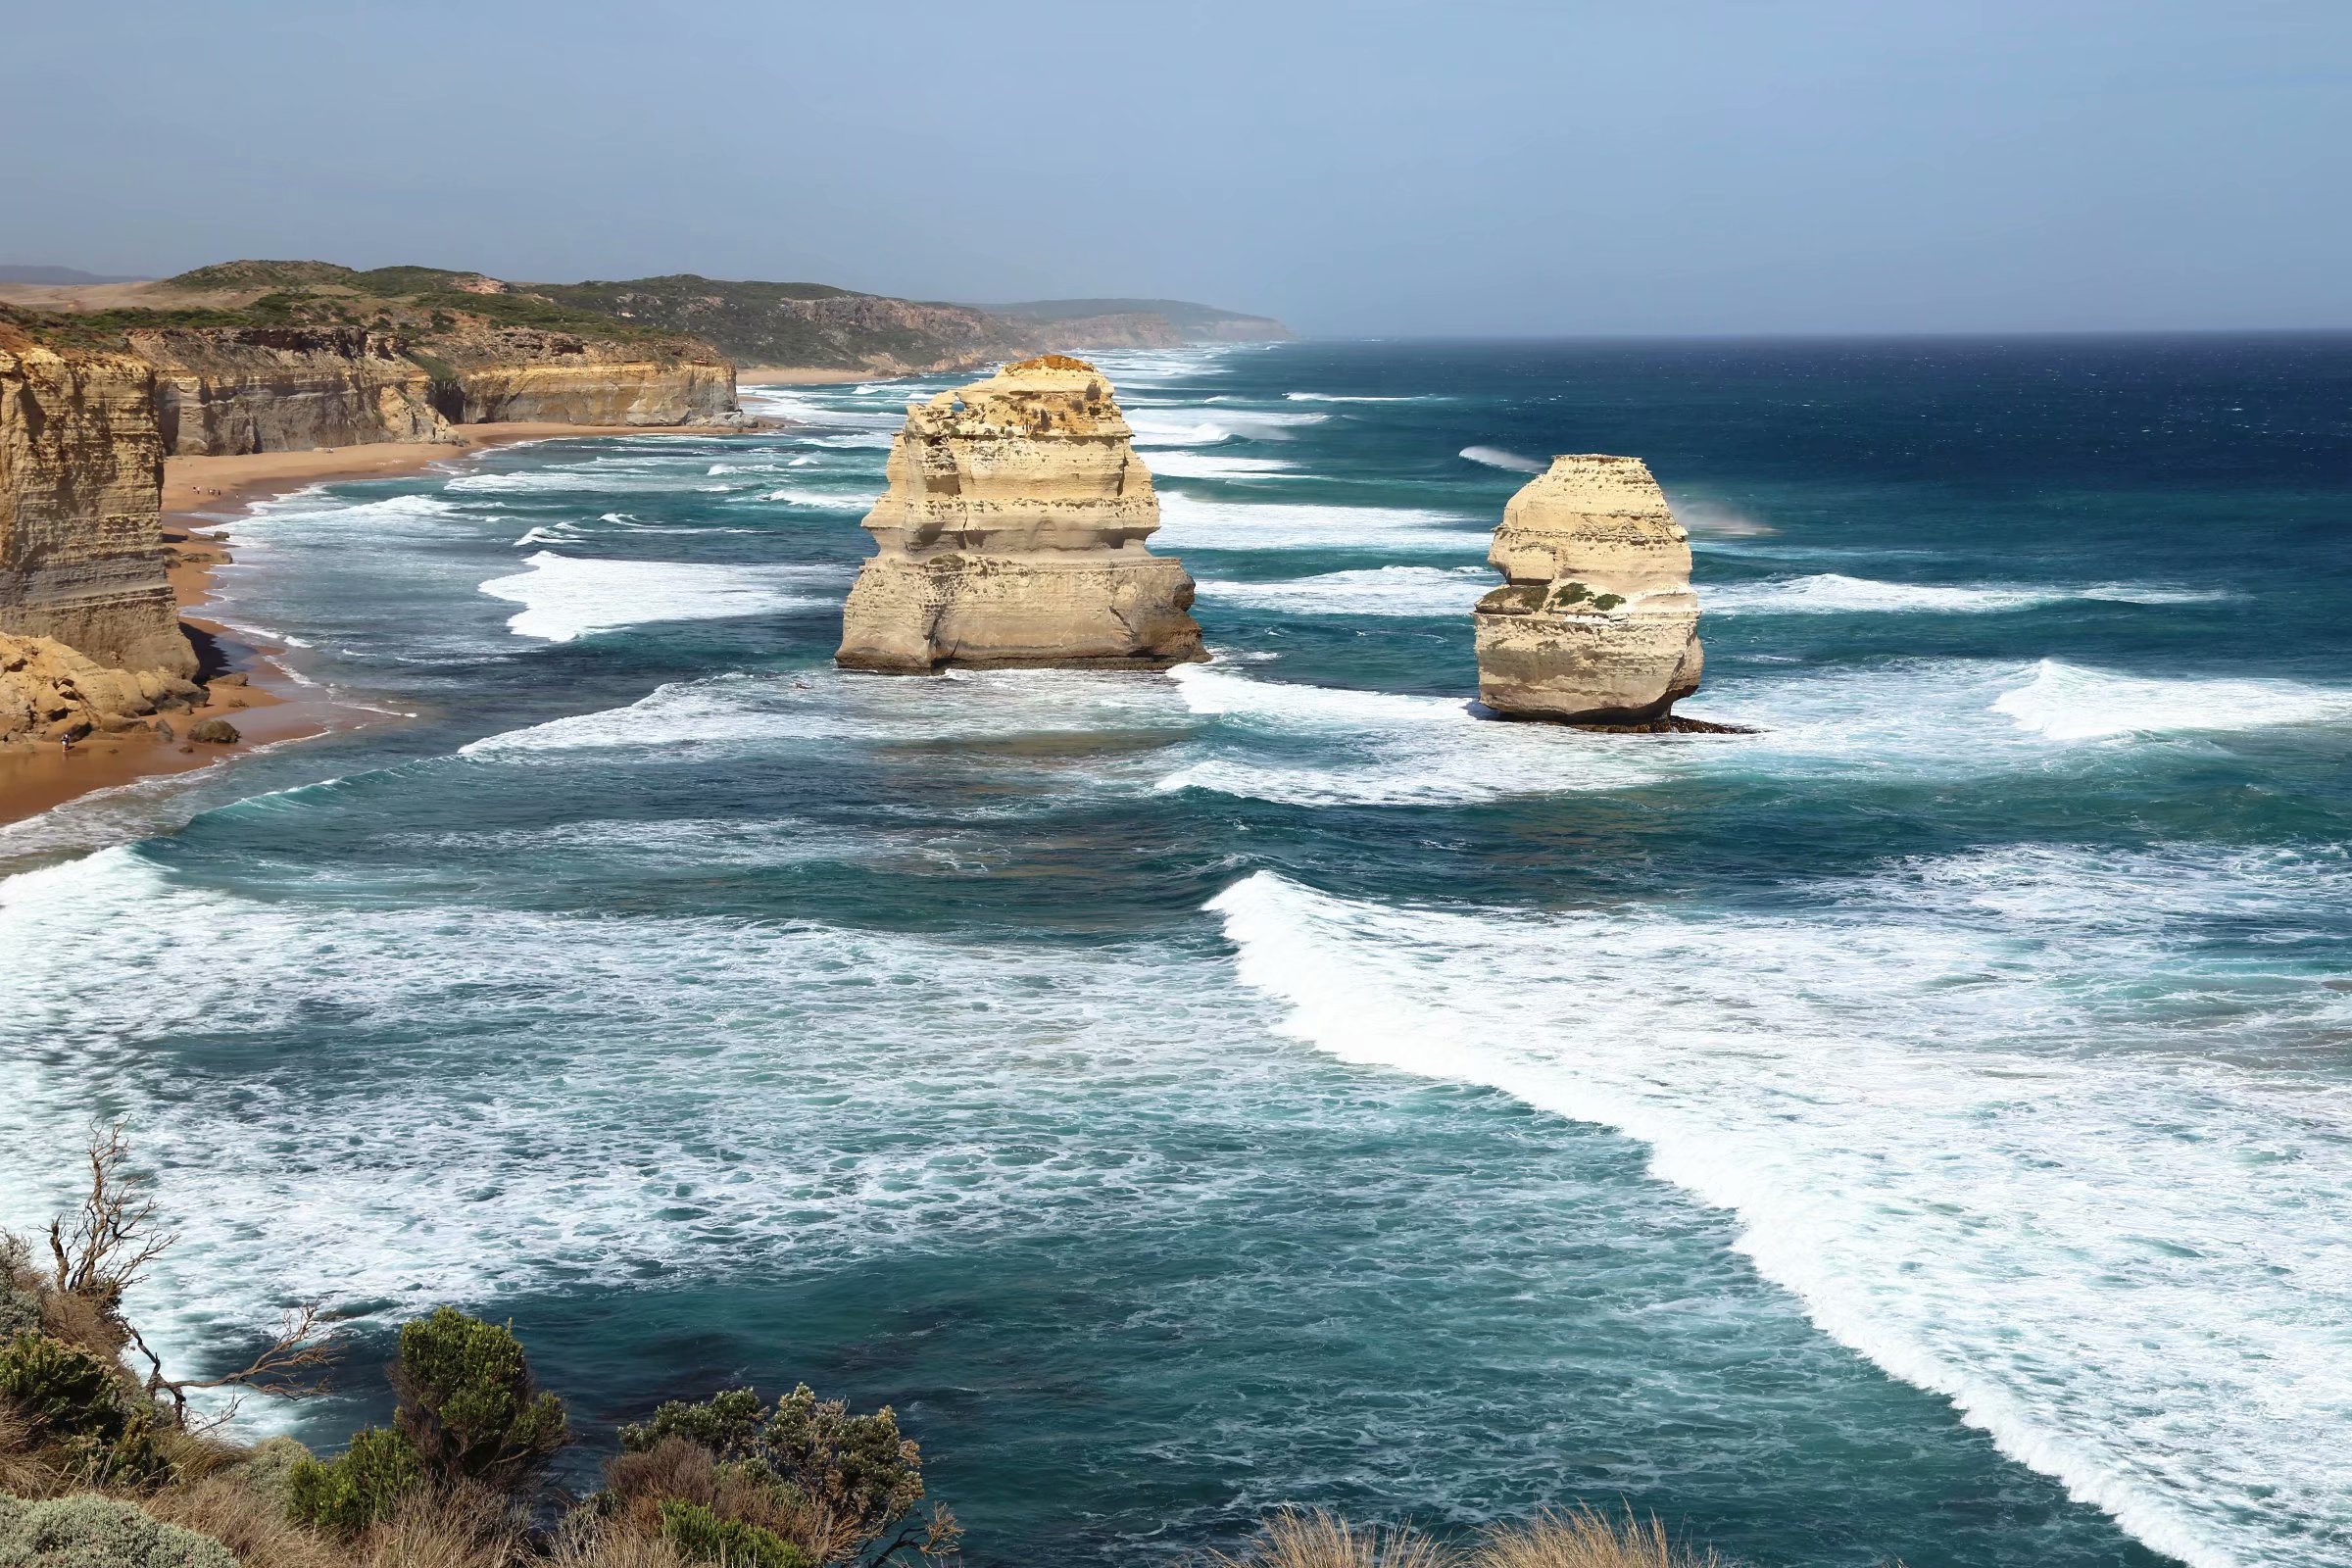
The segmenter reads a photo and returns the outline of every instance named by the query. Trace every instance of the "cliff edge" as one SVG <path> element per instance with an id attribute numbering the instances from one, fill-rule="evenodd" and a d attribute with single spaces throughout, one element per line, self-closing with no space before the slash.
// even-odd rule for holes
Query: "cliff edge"
<path id="1" fill-rule="evenodd" d="M 1697 690 L 1702 669 L 1697 602 L 1690 583 L 1692 560 L 1686 533 L 1674 518 L 1658 484 L 1640 458 L 1564 454 L 1511 498 L 1488 560 L 1509 580 L 1481 600 L 1473 616 L 1481 702 L 1502 715 L 1594 725 L 1640 725 L 1666 719 L 1674 703 Z"/>
<path id="2" fill-rule="evenodd" d="M 850 591 L 837 662 L 846 667 L 905 672 L 930 672 L 949 665 L 1049 665 L 1159 669 L 1206 658 L 1191 608 L 1195 584 L 1177 560 L 1149 554 L 1144 542 L 1159 523 L 1157 500 L 1107 380 L 1084 360 L 1047 355 L 1008 366 L 973 385 L 911 406 L 887 461 L 888 488 L 862 523 L 878 543 Z"/>
<path id="3" fill-rule="evenodd" d="M 38 343 L 0 318 L 0 632 L 57 640 L 101 664 L 184 677 L 197 671 L 197 659 L 178 625 L 176 606 L 167 575 L 160 514 L 163 443 L 157 417 L 156 373 L 148 362 L 127 353 L 59 350 Z"/>

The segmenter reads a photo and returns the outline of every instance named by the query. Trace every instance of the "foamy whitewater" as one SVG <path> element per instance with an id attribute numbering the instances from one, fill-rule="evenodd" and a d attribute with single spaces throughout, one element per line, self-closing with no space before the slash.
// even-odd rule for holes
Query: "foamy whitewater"
<path id="1" fill-rule="evenodd" d="M 944 381 L 745 391 L 781 430 L 548 442 L 401 479 L 318 487 L 234 517 L 220 614 L 288 646 L 304 677 L 407 719 L 91 798 L 0 832 L 0 1223 L 25 1228 L 70 1195 L 79 1127 L 123 1117 L 183 1239 L 133 1304 L 175 1363 L 222 1364 L 290 1301 L 323 1300 L 355 1325 L 344 1395 L 320 1406 L 248 1405 L 245 1423 L 329 1446 L 388 1405 L 374 1371 L 399 1321 L 445 1300 L 512 1319 L 588 1435 L 565 1475 L 587 1485 L 618 1420 L 722 1385 L 792 1386 L 897 1407 L 979 1566 L 1196 1561 L 1285 1502 L 1459 1532 L 1547 1505 L 1628 1506 L 1747 1564 L 2310 1568 L 2352 1561 L 2352 554 L 2341 342 L 2208 339 L 2180 343 L 1238 346 L 1109 358 L 1216 659 L 1163 675 L 1001 670 L 927 680 L 842 675 L 829 659 L 899 410 Z M 1641 454 L 1692 526 L 1709 666 L 1689 711 L 1757 733 L 1623 738 L 1491 720 L 1476 705 L 1468 621 L 1503 501 L 1554 451 Z"/>

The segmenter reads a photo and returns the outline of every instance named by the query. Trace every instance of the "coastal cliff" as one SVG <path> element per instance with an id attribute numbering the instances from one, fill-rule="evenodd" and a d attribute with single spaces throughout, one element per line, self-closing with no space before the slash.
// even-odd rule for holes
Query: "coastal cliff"
<path id="1" fill-rule="evenodd" d="M 1159 523 L 1157 500 L 1106 379 L 1087 362 L 1051 354 L 1007 367 L 987 379 L 910 407 L 887 464 L 889 487 L 863 521 L 878 544 L 849 593 L 838 663 L 853 668 L 920 673 L 952 665 L 1051 665 L 1159 668 L 1206 658 L 1190 609 L 1195 585 L 1176 559 L 1150 555 L 1144 542 Z"/>
<path id="2" fill-rule="evenodd" d="M 159 422 L 165 451 L 171 455 L 217 456 L 392 441 L 426 442 L 446 435 L 446 422 L 434 407 L 431 373 L 407 356 L 401 339 L 361 327 L 254 326 L 245 327 L 132 329 L 125 333 L 130 350 L 156 367 Z"/>
<path id="3" fill-rule="evenodd" d="M 1666 719 L 1674 702 L 1697 690 L 1702 668 L 1697 601 L 1690 586 L 1692 553 L 1656 481 L 1641 459 L 1620 456 L 1563 455 L 1510 499 L 1488 559 L 1509 581 L 1481 600 L 1473 616 L 1481 702 L 1502 715 L 1595 725 L 1642 725 Z"/>
<path id="4" fill-rule="evenodd" d="M 736 413 L 732 361 L 700 339 L 561 304 L 478 273 L 394 267 L 366 272 L 319 262 L 236 262 L 136 286 L 1 291 L 45 313 L 4 312 L 30 335 L 53 346 L 135 354 L 156 367 L 159 426 L 169 456 L 215 456 L 447 439 L 452 424 L 515 421 L 665 426 L 721 418 Z"/>
<path id="5" fill-rule="evenodd" d="M 0 319 L 0 632 L 55 639 L 102 664 L 186 676 L 197 670 L 196 657 L 178 626 L 176 608 L 166 574 L 159 514 L 163 442 L 158 422 L 156 373 L 147 361 L 126 353 L 61 351 L 35 342 L 10 322 Z"/>
<path id="6" fill-rule="evenodd" d="M 441 338 L 417 354 L 439 361 L 453 373 L 434 388 L 441 410 L 453 422 L 543 421 L 608 425 L 676 425 L 719 418 L 737 411 L 733 363 L 707 345 L 689 341 L 614 341 L 568 332 L 508 328 Z"/>

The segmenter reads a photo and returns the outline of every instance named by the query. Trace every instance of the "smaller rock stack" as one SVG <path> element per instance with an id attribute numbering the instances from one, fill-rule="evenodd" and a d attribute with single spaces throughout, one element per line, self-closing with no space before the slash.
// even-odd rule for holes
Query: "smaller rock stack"
<path id="1" fill-rule="evenodd" d="M 1481 599 L 1474 616 L 1481 702 L 1505 716 L 1606 727 L 1666 727 L 1674 702 L 1697 690 L 1702 664 L 1689 543 L 1646 466 L 1637 457 L 1564 454 L 1510 499 L 1488 559 L 1509 581 Z"/>
<path id="2" fill-rule="evenodd" d="M 1158 669 L 1206 658 L 1191 607 L 1195 584 L 1177 560 L 1151 555 L 1144 541 L 1160 523 L 1156 497 L 1105 377 L 1083 360 L 1048 355 L 1005 367 L 989 378 L 910 407 L 886 466 L 889 486 L 862 523 L 880 547 L 863 564 L 847 600 L 838 663 L 847 668 L 925 673 L 949 666 L 1045 665 Z"/>

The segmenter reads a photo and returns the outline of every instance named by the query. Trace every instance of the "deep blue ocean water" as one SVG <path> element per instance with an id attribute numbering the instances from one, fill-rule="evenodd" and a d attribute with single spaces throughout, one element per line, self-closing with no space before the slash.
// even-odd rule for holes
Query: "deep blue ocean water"
<path id="1" fill-rule="evenodd" d="M 137 1304 L 188 1363 L 228 1356 L 285 1301 L 323 1298 L 358 1318 L 343 1396 L 247 1416 L 326 1445 L 387 1405 L 371 1372 L 399 1319 L 445 1300 L 512 1319 L 591 1442 L 566 1462 L 585 1486 L 616 1421 L 727 1383 L 895 1404 L 981 1564 L 1130 1564 L 1234 1544 L 1260 1510 L 1292 1500 L 1451 1529 L 1578 1499 L 1637 1509 L 1751 1563 L 1966 1567 L 2352 1562 L 2352 339 L 1292 345 L 1109 358 L 1217 661 L 1164 677 L 1022 671 L 910 680 L 834 673 L 838 614 L 903 400 L 946 382 L 746 394 L 788 432 L 545 442 L 406 479 L 328 486 L 235 518 L 222 616 L 288 642 L 296 672 L 407 718 L 74 806 L 0 833 L 0 1218 L 23 1227 L 66 1196 L 84 1120 L 127 1117 L 184 1238 Z M 1754 736 L 1602 737 L 1478 718 L 1467 615 L 1503 500 L 1547 454 L 1642 455 L 1693 532 L 1709 670 L 1685 712 L 1759 726 Z"/>

